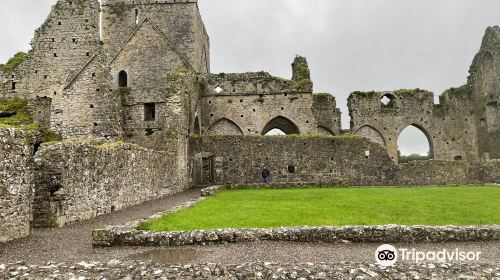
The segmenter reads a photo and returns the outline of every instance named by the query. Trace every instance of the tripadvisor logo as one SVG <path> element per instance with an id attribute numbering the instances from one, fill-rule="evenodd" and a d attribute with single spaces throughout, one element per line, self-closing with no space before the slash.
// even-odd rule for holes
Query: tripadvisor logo
<path id="1" fill-rule="evenodd" d="M 377 249 L 375 253 L 375 257 L 377 264 L 384 266 L 392 266 L 396 263 L 397 259 L 397 251 L 395 247 L 391 245 L 386 244 L 379 247 Z"/>
<path id="2" fill-rule="evenodd" d="M 479 261 L 480 256 L 483 252 L 470 252 L 460 251 L 459 249 L 451 250 L 444 249 L 439 251 L 429 251 L 425 252 L 414 249 L 401 248 L 397 249 L 391 245 L 386 244 L 377 248 L 375 255 L 376 263 L 382 266 L 393 266 L 398 261 L 413 262 L 417 263 L 424 262 L 461 262 L 466 261 L 475 262 Z"/>

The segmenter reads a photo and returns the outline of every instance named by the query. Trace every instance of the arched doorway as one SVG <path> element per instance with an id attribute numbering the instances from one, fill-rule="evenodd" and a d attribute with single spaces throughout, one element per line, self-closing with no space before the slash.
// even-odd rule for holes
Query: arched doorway
<path id="1" fill-rule="evenodd" d="M 128 87 L 128 75 L 126 71 L 123 70 L 119 72 L 118 77 L 118 83 L 120 88 L 123 88 Z"/>
<path id="2" fill-rule="evenodd" d="M 398 151 L 398 163 L 404 163 L 417 160 L 428 160 L 434 158 L 434 153 L 433 149 L 432 138 L 427 131 L 418 125 L 412 124 L 405 128 L 400 134 L 397 141 Z"/>
<path id="3" fill-rule="evenodd" d="M 300 131 L 298 127 L 290 120 L 284 117 L 280 116 L 273 119 L 269 122 L 266 125 L 263 130 L 261 134 L 264 135 L 276 135 L 274 133 L 283 134 L 287 135 L 300 134 Z M 273 134 L 269 134 L 272 132 Z"/>

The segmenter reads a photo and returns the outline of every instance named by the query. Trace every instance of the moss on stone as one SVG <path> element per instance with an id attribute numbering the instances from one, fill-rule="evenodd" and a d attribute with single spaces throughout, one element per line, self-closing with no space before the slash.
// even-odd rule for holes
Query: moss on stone
<path id="1" fill-rule="evenodd" d="M 10 99 L 0 98 L 0 126 L 5 127 L 17 127 L 36 130 L 38 127 L 33 121 L 28 109 L 26 100 L 18 99 Z"/>
<path id="2" fill-rule="evenodd" d="M 445 91 L 443 94 L 447 94 L 450 97 L 469 97 L 472 92 L 472 90 L 470 86 L 468 85 L 463 85 L 463 86 L 456 88 L 451 88 Z"/>
<path id="3" fill-rule="evenodd" d="M 377 93 L 374 91 L 364 92 L 360 91 L 356 91 L 352 93 L 351 96 L 359 98 L 369 98 L 375 96 Z"/>
<path id="4" fill-rule="evenodd" d="M 321 103 L 325 103 L 331 101 L 333 98 L 333 96 L 327 93 L 317 93 L 313 95 L 314 102 Z"/>
<path id="5" fill-rule="evenodd" d="M 415 88 L 417 89 L 400 89 L 393 92 L 397 95 L 411 95 L 421 93 L 426 91 L 419 88 Z"/>
<path id="6" fill-rule="evenodd" d="M 8 60 L 6 64 L 0 64 L 0 70 L 2 70 L 10 74 L 11 73 L 15 70 L 16 70 L 19 65 L 27 59 L 28 54 L 23 52 L 17 52 L 13 57 Z"/>
<path id="7" fill-rule="evenodd" d="M 47 143 L 54 143 L 59 142 L 63 140 L 63 137 L 59 134 L 51 130 L 42 130 L 42 142 Z"/>

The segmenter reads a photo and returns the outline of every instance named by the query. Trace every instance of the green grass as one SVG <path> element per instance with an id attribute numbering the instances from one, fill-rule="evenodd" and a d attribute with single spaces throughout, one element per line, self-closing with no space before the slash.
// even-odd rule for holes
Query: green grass
<path id="1" fill-rule="evenodd" d="M 412 225 L 477 225 L 500 224 L 500 187 L 447 187 L 401 188 L 299 189 L 234 190 L 221 192 L 192 207 L 170 214 L 158 219 L 142 223 L 138 228 L 156 231 L 169 231 L 224 228 L 267 228 L 299 226 L 314 226 L 329 225 L 333 226 L 352 225 L 378 225 L 389 224 Z"/>

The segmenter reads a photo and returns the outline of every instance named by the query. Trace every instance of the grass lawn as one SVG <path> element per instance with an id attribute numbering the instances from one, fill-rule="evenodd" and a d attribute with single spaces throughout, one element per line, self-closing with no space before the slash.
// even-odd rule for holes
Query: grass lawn
<path id="1" fill-rule="evenodd" d="M 445 187 L 409 188 L 316 189 L 279 189 L 223 191 L 190 208 L 141 224 L 139 228 L 157 231 L 167 231 L 228 228 L 270 228 L 287 226 L 354 225 L 377 225 L 390 224 L 413 225 L 477 225 L 500 224 L 500 187 Z"/>

